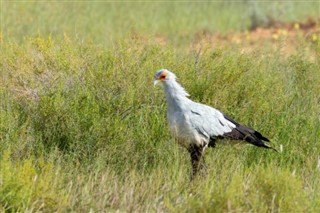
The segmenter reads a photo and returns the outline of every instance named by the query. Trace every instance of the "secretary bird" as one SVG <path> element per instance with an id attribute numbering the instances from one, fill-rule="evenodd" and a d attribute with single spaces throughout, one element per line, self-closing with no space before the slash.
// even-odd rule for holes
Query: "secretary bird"
<path id="1" fill-rule="evenodd" d="M 265 142 L 269 142 L 269 139 L 253 129 L 240 124 L 218 110 L 206 105 L 192 101 L 188 97 L 189 95 L 186 91 L 176 80 L 175 74 L 165 69 L 160 69 L 154 76 L 154 86 L 159 82 L 162 83 L 165 93 L 167 104 L 167 118 L 170 128 L 171 133 L 178 143 L 179 144 L 187 149 L 190 154 L 192 168 L 191 179 L 192 181 L 205 164 L 203 156 L 204 150 L 208 147 L 215 147 L 215 143 L 217 139 L 225 139 L 242 140 L 259 147 L 276 150 L 272 147 L 268 146 Z M 203 164 L 200 160 L 203 159 Z"/>

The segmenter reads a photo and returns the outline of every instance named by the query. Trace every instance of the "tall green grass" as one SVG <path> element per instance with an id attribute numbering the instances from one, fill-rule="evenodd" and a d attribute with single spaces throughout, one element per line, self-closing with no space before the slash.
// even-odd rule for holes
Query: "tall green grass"
<path id="1" fill-rule="evenodd" d="M 247 29 L 251 24 L 253 12 L 261 20 L 274 17 L 281 21 L 300 21 L 310 16 L 319 17 L 319 2 L 197 2 L 145 2 L 1 1 L 0 73 L 0 212 L 102 212 L 106 211 L 153 212 L 320 212 L 320 147 L 319 136 L 320 46 L 318 38 L 312 42 L 298 35 L 296 42 L 300 44 L 296 53 L 284 54 L 267 45 L 249 53 L 243 54 L 240 45 L 232 45 L 219 49 L 212 47 L 212 43 L 203 41 L 197 45 L 193 41 L 200 31 L 223 32 Z M 188 153 L 177 145 L 170 136 L 166 121 L 166 108 L 164 94 L 160 87 L 153 88 L 153 74 L 161 68 L 166 68 L 176 73 L 180 81 L 190 94 L 192 99 L 218 108 L 242 123 L 257 129 L 270 138 L 274 147 L 283 151 L 279 154 L 247 145 L 235 144 L 231 141 L 220 142 L 215 149 L 206 150 L 209 177 L 196 180 L 193 184 L 189 183 L 190 165 Z M 163 45 L 155 37 L 166 40 Z"/>
<path id="2" fill-rule="evenodd" d="M 137 38 L 122 39 L 109 49 L 95 44 L 73 42 L 68 39 L 58 40 L 51 37 L 28 37 L 22 45 L 14 42 L 2 41 L 1 74 L 1 122 L 0 130 L 1 148 L 0 205 L 1 211 L 12 212 L 32 211 L 85 212 L 91 211 L 182 212 L 320 212 L 319 123 L 320 68 L 319 57 L 309 60 L 310 52 L 301 50 L 299 54 L 285 57 L 276 51 L 261 49 L 249 54 L 241 54 L 238 48 L 213 49 L 207 44 L 198 55 L 198 50 L 178 51 L 169 45 L 163 46 Z M 190 93 L 193 100 L 214 106 L 233 117 L 240 122 L 256 128 L 270 138 L 274 147 L 284 149 L 280 154 L 248 145 L 226 146 L 224 142 L 207 151 L 208 177 L 189 184 L 190 165 L 188 153 L 176 145 L 170 136 L 166 122 L 166 106 L 162 88 L 152 87 L 153 73 L 160 68 L 167 68 L 176 73 L 180 81 Z M 310 44 L 305 41 L 304 46 L 319 56 L 319 42 Z"/>

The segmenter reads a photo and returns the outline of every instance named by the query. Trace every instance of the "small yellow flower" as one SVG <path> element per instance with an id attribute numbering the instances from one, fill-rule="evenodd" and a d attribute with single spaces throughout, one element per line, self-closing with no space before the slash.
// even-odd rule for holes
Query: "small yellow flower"
<path id="1" fill-rule="evenodd" d="M 288 31 L 284 29 L 282 31 L 281 29 L 281 34 L 285 36 L 289 35 L 288 34 Z"/>
<path id="2" fill-rule="evenodd" d="M 300 28 L 300 27 L 299 23 L 295 23 L 294 25 L 294 29 L 299 30 Z"/>
<path id="3" fill-rule="evenodd" d="M 275 34 L 272 35 L 272 37 L 274 40 L 278 40 L 279 39 L 279 35 L 275 33 Z"/>
<path id="4" fill-rule="evenodd" d="M 318 37 L 316 34 L 313 34 L 312 37 L 312 41 L 315 41 L 313 42 L 317 41 Z"/>
<path id="5" fill-rule="evenodd" d="M 245 34 L 246 40 L 250 40 L 251 36 L 250 38 L 250 33 L 247 29 L 245 32 Z"/>

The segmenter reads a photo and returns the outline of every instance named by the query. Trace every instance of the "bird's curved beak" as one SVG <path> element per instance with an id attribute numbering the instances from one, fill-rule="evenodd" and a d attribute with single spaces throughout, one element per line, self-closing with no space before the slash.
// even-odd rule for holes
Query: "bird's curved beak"
<path id="1" fill-rule="evenodd" d="M 156 86 L 160 81 L 161 80 L 155 79 L 154 80 L 154 86 Z"/>

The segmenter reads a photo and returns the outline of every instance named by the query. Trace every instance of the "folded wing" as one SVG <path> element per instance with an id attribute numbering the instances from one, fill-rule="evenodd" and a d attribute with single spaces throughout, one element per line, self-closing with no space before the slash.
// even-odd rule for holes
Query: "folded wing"
<path id="1" fill-rule="evenodd" d="M 190 112 L 190 120 L 191 124 L 199 133 L 205 137 L 209 138 L 209 146 L 215 146 L 214 141 L 218 138 L 226 138 L 236 140 L 243 140 L 253 145 L 266 148 L 270 148 L 276 151 L 275 149 L 265 144 L 265 142 L 269 142 L 269 139 L 265 137 L 260 133 L 251 128 L 245 126 L 238 123 L 231 118 L 224 114 L 218 110 L 203 104 L 193 102 Z"/>

